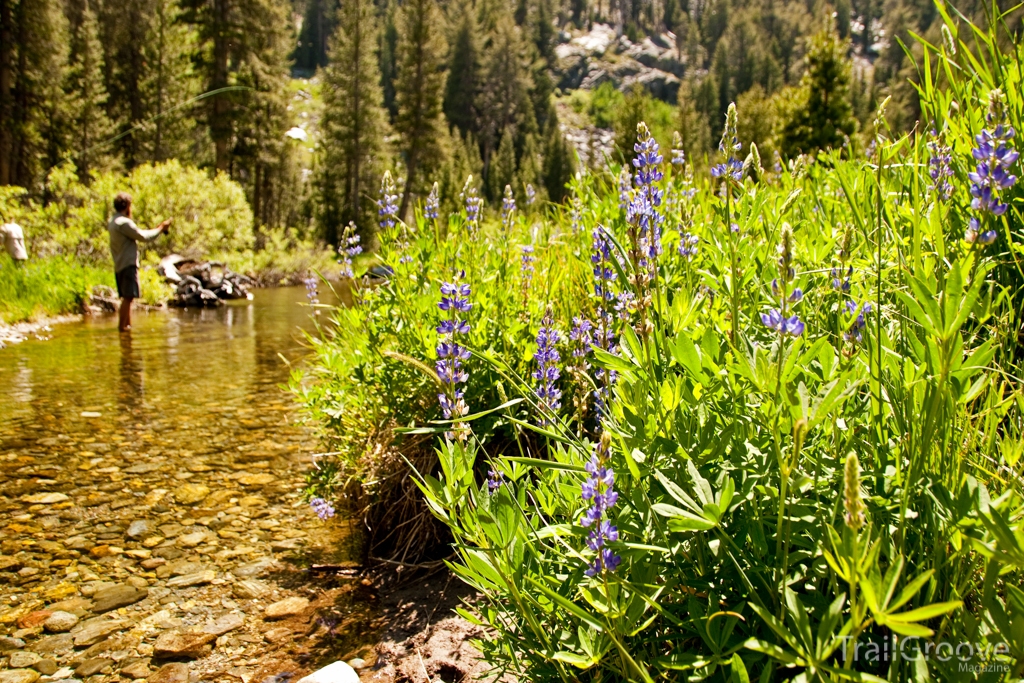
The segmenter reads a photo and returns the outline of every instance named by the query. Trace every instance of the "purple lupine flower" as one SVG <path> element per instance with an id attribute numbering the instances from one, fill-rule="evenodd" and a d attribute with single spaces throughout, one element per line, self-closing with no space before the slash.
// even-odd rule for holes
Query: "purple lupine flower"
<path id="1" fill-rule="evenodd" d="M 698 253 L 699 237 L 688 232 L 685 232 L 681 237 L 678 249 L 680 255 L 689 261 Z"/>
<path id="2" fill-rule="evenodd" d="M 851 285 L 851 279 L 853 272 L 853 267 L 849 266 L 845 273 L 842 268 L 832 268 L 829 275 L 832 279 L 831 285 L 834 290 L 844 293 L 849 293 Z"/>
<path id="3" fill-rule="evenodd" d="M 571 227 L 573 235 L 578 235 L 582 229 L 582 203 L 579 196 L 574 196 L 572 201 L 571 218 Z"/>
<path id="4" fill-rule="evenodd" d="M 613 254 L 611 240 L 603 227 L 599 224 L 593 231 L 592 261 L 594 278 L 594 293 L 597 299 L 596 308 L 596 323 L 594 327 L 593 346 L 609 353 L 616 353 L 616 340 L 614 329 L 615 316 L 612 306 L 618 299 L 612 287 L 617 278 L 617 272 L 612 266 L 612 261 L 617 255 Z M 599 367 L 595 372 L 598 388 L 595 392 L 595 398 L 598 410 L 603 410 L 616 378 L 615 371 Z"/>
<path id="5" fill-rule="evenodd" d="M 467 228 L 471 234 L 475 231 L 479 224 L 483 201 L 477 194 L 476 188 L 472 184 L 473 178 L 471 174 L 467 179 L 460 196 L 465 205 L 465 217 Z"/>
<path id="6" fill-rule="evenodd" d="M 438 183 L 434 182 L 430 193 L 427 198 L 424 212 L 426 217 L 431 220 L 436 220 L 439 215 L 439 209 L 440 205 L 439 200 L 439 190 Z"/>
<path id="7" fill-rule="evenodd" d="M 632 186 L 632 177 L 628 167 L 623 166 L 620 172 L 618 180 L 619 202 L 619 208 L 624 211 L 629 205 Z"/>
<path id="8" fill-rule="evenodd" d="M 847 315 L 854 318 L 843 336 L 846 341 L 851 342 L 862 342 L 862 331 L 866 326 L 866 315 L 872 312 L 873 308 L 870 303 L 866 303 L 859 305 L 850 299 L 845 302 L 845 307 Z"/>
<path id="9" fill-rule="evenodd" d="M 536 392 L 543 415 L 540 421 L 542 425 L 553 424 L 553 415 L 561 406 L 562 391 L 557 387 L 557 382 L 560 377 L 560 370 L 558 366 L 560 356 L 557 347 L 561 337 L 553 325 L 552 309 L 548 308 L 542 321 L 542 325 L 536 337 L 537 349 L 534 355 L 534 359 L 537 363 L 537 368 L 533 373 L 533 377 L 538 383 Z"/>
<path id="10" fill-rule="evenodd" d="M 387 232 L 395 226 L 398 209 L 397 202 L 398 196 L 397 196 L 395 184 L 389 171 L 385 171 L 381 184 L 380 197 L 377 201 L 380 228 L 383 232 Z"/>
<path id="11" fill-rule="evenodd" d="M 573 318 L 573 326 L 569 334 L 569 339 L 573 344 L 572 354 L 574 358 L 584 358 L 590 353 L 591 337 L 591 332 L 594 326 L 589 319 L 577 316 Z"/>
<path id="12" fill-rule="evenodd" d="M 788 223 L 784 223 L 781 232 L 779 245 L 777 249 L 778 257 L 777 261 L 780 277 L 771 282 L 772 295 L 779 301 L 780 308 L 771 308 L 768 313 L 761 313 L 762 323 L 771 330 L 775 331 L 781 336 L 800 337 L 806 327 L 796 314 L 789 316 L 789 306 L 799 303 L 803 297 L 803 291 L 798 287 L 789 289 L 795 277 L 795 271 L 792 266 L 793 254 L 793 239 L 792 230 Z"/>
<path id="13" fill-rule="evenodd" d="M 528 183 L 525 188 L 526 196 L 526 203 L 528 207 L 532 206 L 535 202 L 536 198 L 536 192 L 532 184 Z"/>
<path id="14" fill-rule="evenodd" d="M 728 106 L 725 128 L 718 148 L 720 153 L 725 155 L 725 160 L 711 168 L 711 175 L 715 178 L 720 178 L 737 183 L 741 183 L 743 178 L 743 163 L 735 157 L 735 153 L 740 151 L 742 147 L 738 140 L 737 135 L 738 114 L 734 102 Z"/>
<path id="15" fill-rule="evenodd" d="M 516 203 L 510 185 L 506 185 L 502 202 L 501 217 L 502 224 L 507 226 L 510 218 L 516 208 Z"/>
<path id="16" fill-rule="evenodd" d="M 1007 211 L 1008 205 L 1001 201 L 1003 194 L 1016 183 L 1017 177 L 1009 172 L 1020 155 L 1012 146 L 1015 130 L 1005 123 L 1005 112 L 1002 92 L 997 89 L 990 93 L 989 111 L 986 116 L 986 122 L 992 129 L 983 129 L 975 138 L 977 146 L 971 152 L 977 163 L 975 171 L 967 174 L 971 181 L 970 192 L 972 197 L 971 208 L 982 215 L 971 219 L 964 238 L 967 243 L 985 245 L 993 243 L 998 235 L 995 230 L 983 230 L 982 223 L 986 216 L 999 217 Z"/>
<path id="17" fill-rule="evenodd" d="M 680 171 L 682 171 L 686 164 L 685 152 L 682 146 L 682 139 L 680 134 L 677 130 L 673 135 L 673 139 L 671 164 Z"/>
<path id="18" fill-rule="evenodd" d="M 314 306 L 320 303 L 318 297 L 318 279 L 314 276 L 310 276 L 303 280 L 305 286 L 307 299 L 309 304 Z M 316 312 L 318 315 L 319 311 Z"/>
<path id="19" fill-rule="evenodd" d="M 939 201 L 944 201 L 952 196 L 954 188 L 949 179 L 953 176 L 951 148 L 945 144 L 943 135 L 932 129 L 929 134 L 929 140 L 926 144 L 930 154 L 928 162 L 928 170 L 932 183 L 929 187 L 930 191 L 934 193 Z"/>
<path id="20" fill-rule="evenodd" d="M 610 436 L 606 431 L 595 446 L 594 454 L 586 466 L 588 477 L 581 485 L 581 498 L 591 505 L 583 515 L 580 522 L 583 527 L 593 527 L 587 542 L 588 548 L 597 552 L 597 556 L 585 572 L 587 576 L 593 577 L 604 571 L 614 571 L 621 561 L 620 557 L 607 547 L 605 543 L 617 541 L 619 536 L 617 529 L 606 516 L 617 502 L 618 494 L 614 489 L 615 474 L 608 464 L 610 457 Z"/>
<path id="21" fill-rule="evenodd" d="M 341 277 L 354 278 L 353 264 L 353 257 L 361 253 L 362 249 L 359 236 L 356 232 L 356 227 L 355 223 L 350 221 L 343 232 L 340 243 L 338 248 L 338 252 L 341 258 Z"/>
<path id="22" fill-rule="evenodd" d="M 773 169 L 775 173 L 780 174 L 783 172 L 782 160 L 780 154 L 777 150 L 773 152 Z"/>
<path id="23" fill-rule="evenodd" d="M 762 312 L 761 317 L 763 324 L 770 329 L 776 331 L 783 336 L 787 336 L 797 337 L 801 336 L 805 328 L 804 324 L 796 314 L 787 318 L 777 309 L 773 308 L 766 314 Z"/>
<path id="24" fill-rule="evenodd" d="M 444 387 L 444 392 L 437 395 L 445 418 L 449 420 L 455 420 L 468 414 L 468 407 L 464 400 L 464 390 L 458 386 L 468 381 L 468 374 L 462 363 L 470 358 L 470 351 L 460 343 L 460 339 L 469 333 L 471 325 L 458 314 L 468 312 L 473 307 L 469 300 L 471 292 L 470 285 L 459 281 L 466 276 L 464 272 L 459 272 L 452 282 L 443 282 L 440 287 L 441 298 L 438 304 L 439 309 L 448 313 L 448 317 L 442 319 L 437 329 L 440 337 L 436 350 L 438 359 L 435 366 L 437 374 Z M 451 430 L 445 433 L 446 438 L 464 438 L 464 428 L 457 422 Z"/>
<path id="25" fill-rule="evenodd" d="M 334 516 L 335 516 L 335 509 L 331 503 L 324 499 L 319 497 L 313 497 L 309 502 L 312 509 L 321 520 L 326 520 Z"/>
<path id="26" fill-rule="evenodd" d="M 493 494 L 501 487 L 504 482 L 504 475 L 499 471 L 492 468 L 488 472 L 488 476 L 487 483 L 489 492 Z"/>
<path id="27" fill-rule="evenodd" d="M 526 311 L 529 300 L 529 294 L 535 270 L 535 257 L 534 253 L 535 249 L 532 245 L 521 245 L 520 286 L 520 291 L 523 310 Z"/>

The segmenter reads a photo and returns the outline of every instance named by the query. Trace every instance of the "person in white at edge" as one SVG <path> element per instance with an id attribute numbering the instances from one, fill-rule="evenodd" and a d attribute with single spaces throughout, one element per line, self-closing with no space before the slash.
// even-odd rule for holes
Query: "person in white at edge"
<path id="1" fill-rule="evenodd" d="M 140 289 L 138 277 L 139 258 L 137 242 L 153 240 L 168 229 L 173 219 L 167 219 L 151 230 L 141 230 L 132 219 L 132 197 L 127 193 L 119 192 L 114 199 L 115 214 L 108 224 L 107 229 L 110 234 L 110 244 L 114 265 L 118 295 L 121 299 L 119 311 L 119 331 L 124 332 L 131 329 L 131 306 L 134 299 L 140 297 Z"/>
<path id="2" fill-rule="evenodd" d="M 28 255 L 24 242 L 24 237 L 22 228 L 19 224 L 11 222 L 0 225 L 0 241 L 2 241 L 7 252 L 16 264 L 22 264 L 28 259 Z"/>

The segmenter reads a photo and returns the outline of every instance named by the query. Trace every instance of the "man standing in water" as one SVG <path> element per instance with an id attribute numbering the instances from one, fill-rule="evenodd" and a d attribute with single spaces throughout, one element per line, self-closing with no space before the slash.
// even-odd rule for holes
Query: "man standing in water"
<path id="1" fill-rule="evenodd" d="M 107 228 L 110 235 L 110 243 L 113 260 L 118 294 L 121 299 L 119 311 L 119 331 L 124 332 L 131 328 L 131 306 L 134 299 L 140 297 L 140 289 L 138 275 L 139 259 L 137 241 L 151 241 L 167 230 L 173 219 L 167 219 L 151 230 L 141 230 L 132 219 L 132 197 L 124 192 L 119 192 L 114 199 L 115 214 L 108 224 Z"/>

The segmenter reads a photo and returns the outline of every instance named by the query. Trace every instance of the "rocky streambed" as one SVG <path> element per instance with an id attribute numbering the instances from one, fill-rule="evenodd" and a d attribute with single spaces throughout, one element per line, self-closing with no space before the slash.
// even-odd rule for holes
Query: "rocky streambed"
<path id="1" fill-rule="evenodd" d="M 297 423 L 290 398 L 281 388 L 290 371 L 285 362 L 303 355 L 299 326 L 308 320 L 301 291 L 262 290 L 256 301 L 215 310 L 140 314 L 131 336 L 118 336 L 113 322 L 100 319 L 68 325 L 47 342 L 25 342 L 0 354 L 0 542 L 0 683 L 32 683 L 56 680 L 96 683 L 145 679 L 158 683 L 209 681 L 287 681 L 339 659 L 367 668 L 376 663 L 374 645 L 386 626 L 375 587 L 357 565 L 351 525 L 336 518 L 322 523 L 302 500 L 301 491 L 316 440 Z"/>

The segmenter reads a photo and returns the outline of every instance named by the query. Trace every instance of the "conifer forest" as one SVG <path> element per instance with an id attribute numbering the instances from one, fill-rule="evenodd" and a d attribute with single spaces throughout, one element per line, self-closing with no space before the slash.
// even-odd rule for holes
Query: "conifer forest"
<path id="1" fill-rule="evenodd" d="M 1020 155 L 1024 108 L 1024 5 L 995 0 L 0 0 L 0 683 L 404 683 L 408 682 L 1013 683 L 1024 680 L 1024 185 Z"/>

